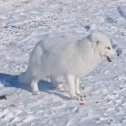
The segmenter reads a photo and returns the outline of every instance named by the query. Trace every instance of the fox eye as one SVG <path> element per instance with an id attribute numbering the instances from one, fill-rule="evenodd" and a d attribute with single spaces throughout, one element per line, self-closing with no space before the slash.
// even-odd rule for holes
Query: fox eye
<path id="1" fill-rule="evenodd" d="M 108 47 L 106 48 L 110 50 L 112 48 Z"/>

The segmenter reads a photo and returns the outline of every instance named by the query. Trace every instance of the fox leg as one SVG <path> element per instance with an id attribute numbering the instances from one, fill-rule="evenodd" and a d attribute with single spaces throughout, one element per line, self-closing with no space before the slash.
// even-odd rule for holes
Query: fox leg
<path id="1" fill-rule="evenodd" d="M 38 95 L 39 93 L 38 82 L 40 81 L 37 79 L 32 79 L 31 83 L 31 87 L 34 95 Z"/>

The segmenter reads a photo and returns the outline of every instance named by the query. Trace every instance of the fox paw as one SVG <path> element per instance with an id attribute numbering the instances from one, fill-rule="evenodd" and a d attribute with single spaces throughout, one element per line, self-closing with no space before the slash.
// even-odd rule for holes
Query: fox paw
<path id="1" fill-rule="evenodd" d="M 76 93 L 77 97 L 84 98 L 87 96 L 83 93 Z"/>
<path id="2" fill-rule="evenodd" d="M 35 96 L 40 94 L 40 91 L 33 91 L 33 95 L 35 95 Z"/>

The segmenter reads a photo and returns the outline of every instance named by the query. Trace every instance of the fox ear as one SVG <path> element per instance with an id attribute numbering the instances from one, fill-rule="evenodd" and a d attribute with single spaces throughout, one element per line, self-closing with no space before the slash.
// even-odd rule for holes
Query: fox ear
<path id="1" fill-rule="evenodd" d="M 92 42 L 96 42 L 97 39 L 95 33 L 91 33 L 90 36 L 89 34 L 87 38 Z"/>
<path id="2" fill-rule="evenodd" d="M 88 36 L 89 42 L 90 40 L 93 46 L 94 47 L 98 46 L 100 43 L 100 42 L 97 38 L 96 34 L 94 33 L 93 33 Z"/>

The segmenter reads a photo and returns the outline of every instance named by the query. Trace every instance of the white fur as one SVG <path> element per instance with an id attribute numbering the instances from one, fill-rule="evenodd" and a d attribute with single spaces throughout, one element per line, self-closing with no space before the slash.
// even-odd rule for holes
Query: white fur
<path id="1" fill-rule="evenodd" d="M 47 76 L 51 76 L 51 80 L 56 86 L 58 85 L 57 78 L 60 75 L 64 76 L 66 80 L 66 82 L 69 88 L 69 92 L 72 97 L 77 98 L 81 93 L 79 87 L 79 78 L 81 74 L 85 75 L 87 74 L 95 68 L 97 64 L 98 64 L 103 60 L 107 60 L 106 56 L 110 57 L 115 54 L 115 52 L 112 47 L 109 38 L 103 34 L 99 32 L 94 32 L 92 33 L 86 37 L 80 40 L 74 40 L 74 39 L 62 36 L 57 36 L 48 37 L 44 40 L 38 43 L 34 48 L 31 54 L 29 65 L 27 69 L 19 78 L 20 82 L 23 83 L 27 83 L 31 84 L 32 89 L 35 94 L 37 94 L 39 90 L 38 87 L 38 81 L 45 78 Z M 110 49 L 106 48 L 109 47 Z"/>

